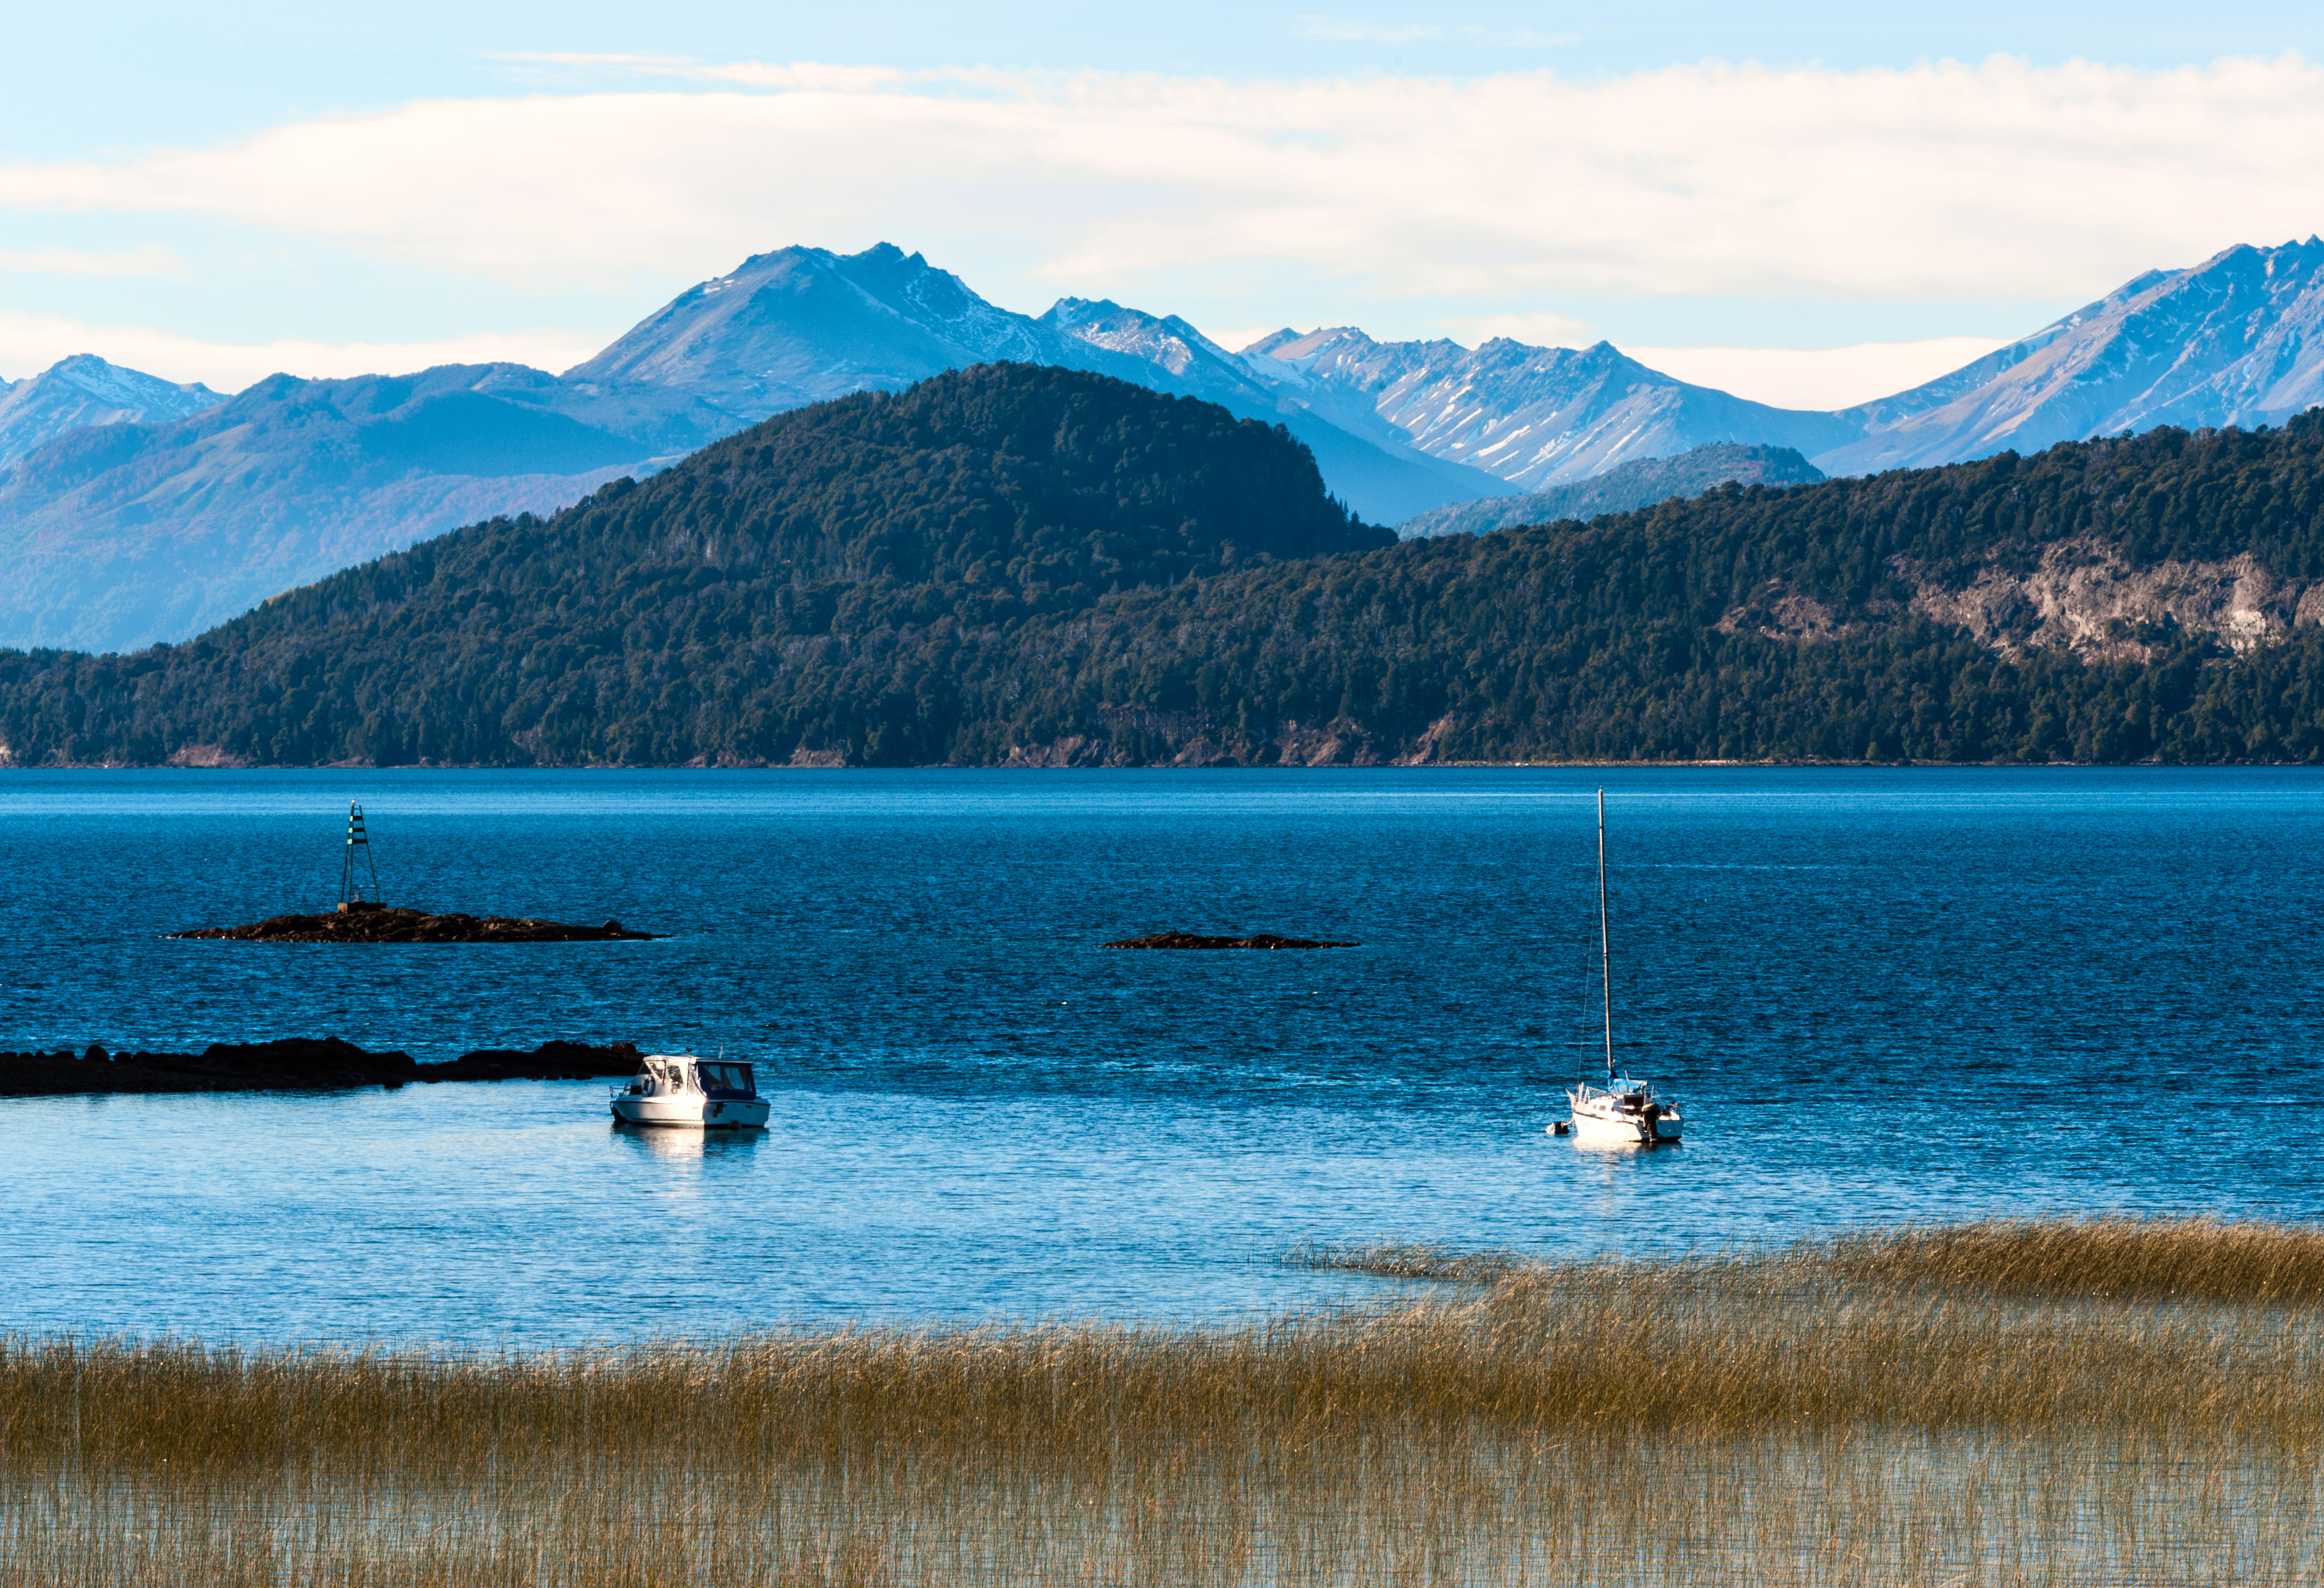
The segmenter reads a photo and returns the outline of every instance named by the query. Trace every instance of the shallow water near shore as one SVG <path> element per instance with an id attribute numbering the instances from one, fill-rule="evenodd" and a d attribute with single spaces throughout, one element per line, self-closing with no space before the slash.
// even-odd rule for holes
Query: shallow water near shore
<path id="1" fill-rule="evenodd" d="M 0 1186 L 15 1228 L 0 1275 L 0 1328 L 527 1345 L 785 1324 L 1074 1316 L 1185 1320 L 1246 1316 L 1351 1293 L 1361 1282 L 1275 1263 L 1296 1242 L 1406 1239 L 1560 1254 L 1775 1242 L 1902 1219 L 2107 1209 L 2324 1217 L 2318 1146 L 2324 775 L 2294 771 L 1688 770 L 1212 772 L 10 772 L 0 776 L 0 1048 L 159 1048 L 325 1033 L 428 1059 L 558 1038 L 751 1057 L 777 1108 L 764 1137 L 706 1140 L 613 1131 L 600 1084 L 498 1083 L 352 1093 L 0 1101 Z M 162 941 L 162 932 L 329 905 L 348 799 L 364 801 L 392 902 L 629 925 L 671 936 L 644 944 L 344 946 Z M 1690 1140 L 1655 1154 L 1592 1152 L 1543 1133 L 1596 1036 L 1595 788 L 1604 785 L 1612 834 L 1617 1052 L 1683 1101 Z M 1300 953 L 1117 953 L 1102 942 L 1167 929 L 1354 938 L 1360 947 Z"/>

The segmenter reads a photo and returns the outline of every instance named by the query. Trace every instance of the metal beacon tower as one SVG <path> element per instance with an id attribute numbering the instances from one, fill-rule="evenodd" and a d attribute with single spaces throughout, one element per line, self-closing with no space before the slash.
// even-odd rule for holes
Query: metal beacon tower
<path id="1" fill-rule="evenodd" d="M 374 904 L 383 901 L 361 806 L 351 801 L 347 838 L 344 853 L 339 901 L 343 909 L 350 903 L 369 902 Z M 363 874 L 368 877 L 370 892 L 367 897 L 364 891 L 363 876 L 358 875 L 357 856 L 360 853 Z"/>

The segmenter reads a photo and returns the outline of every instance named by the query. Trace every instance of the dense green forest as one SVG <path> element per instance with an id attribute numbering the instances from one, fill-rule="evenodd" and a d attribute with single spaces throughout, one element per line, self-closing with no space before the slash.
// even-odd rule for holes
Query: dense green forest
<path id="1" fill-rule="evenodd" d="M 1734 485 L 1601 519 L 1395 544 L 1331 502 L 1305 450 L 1279 429 L 1080 372 L 996 365 L 780 415 L 641 484 L 618 482 L 552 520 L 484 523 L 322 581 L 189 643 L 124 656 L 0 652 L 0 736 L 13 762 L 750 763 L 813 759 L 850 764 L 1719 758 L 2236 762 L 2324 760 L 2324 627 L 2284 621 L 2240 650 L 2165 614 L 2090 647 L 2043 642 L 2040 612 L 2022 602 L 1982 637 L 1931 614 L 1939 595 L 2105 553 L 2128 570 L 2247 558 L 2283 605 L 2324 573 L 2324 412 L 2273 430 L 2158 431 L 1939 468 L 1779 488 Z"/>

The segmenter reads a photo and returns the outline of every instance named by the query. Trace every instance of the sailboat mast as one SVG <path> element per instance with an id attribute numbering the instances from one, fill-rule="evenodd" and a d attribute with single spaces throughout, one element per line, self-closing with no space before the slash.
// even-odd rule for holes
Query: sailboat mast
<path id="1" fill-rule="evenodd" d="M 1609 1090 L 1613 1080 L 1614 1065 L 1611 1044 L 1610 991 L 1610 953 L 1608 923 L 1608 900 L 1606 873 L 1606 837 L 1603 791 L 1601 788 L 1597 793 L 1598 809 L 1601 943 L 1601 970 L 1604 1019 L 1606 1070 Z"/>

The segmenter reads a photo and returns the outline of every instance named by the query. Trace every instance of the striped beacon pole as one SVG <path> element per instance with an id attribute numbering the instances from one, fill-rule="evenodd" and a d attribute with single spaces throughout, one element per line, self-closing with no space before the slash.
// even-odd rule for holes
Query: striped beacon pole
<path id="1" fill-rule="evenodd" d="M 351 801 L 347 836 L 344 851 L 339 912 L 351 913 L 367 903 L 374 909 L 383 900 L 361 805 Z M 369 896 L 366 901 L 363 880 L 357 870 L 357 854 L 361 854 L 363 869 L 369 880 Z"/>

